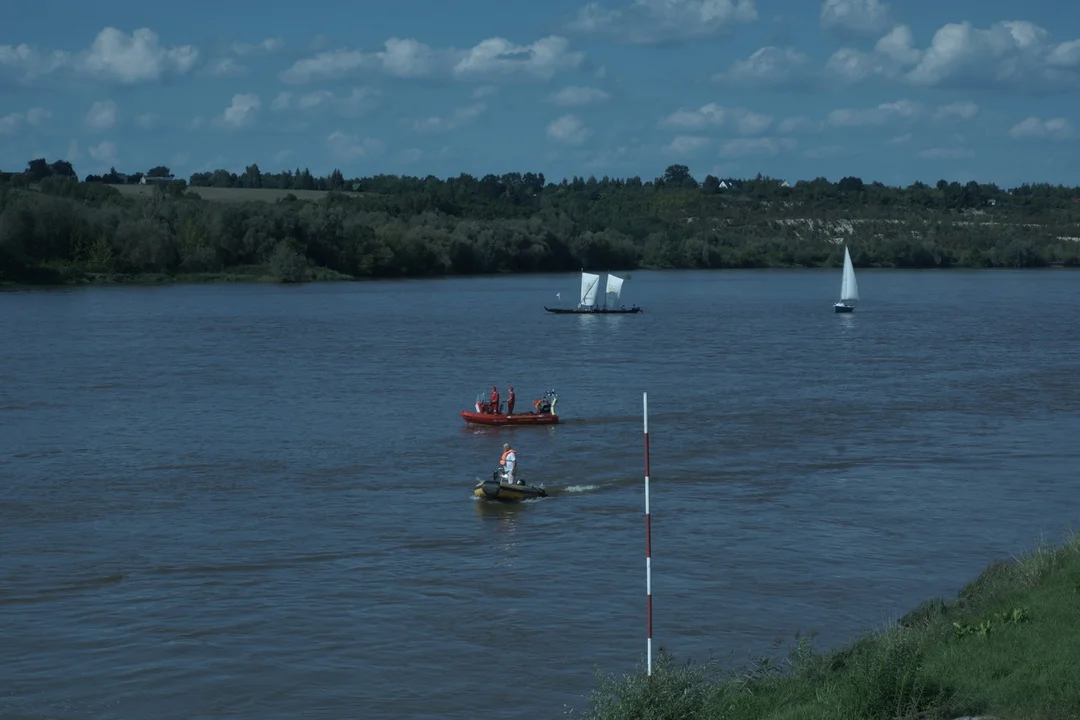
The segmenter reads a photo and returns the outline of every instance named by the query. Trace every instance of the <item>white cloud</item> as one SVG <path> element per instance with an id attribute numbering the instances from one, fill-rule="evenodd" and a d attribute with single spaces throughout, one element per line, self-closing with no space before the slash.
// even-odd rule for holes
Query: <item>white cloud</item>
<path id="1" fill-rule="evenodd" d="M 1026 91 L 1068 91 L 1080 86 L 1080 40 L 1058 43 L 1052 42 L 1048 31 L 1032 23 L 1024 21 L 999 22 L 985 29 L 978 29 L 966 22 L 946 24 L 937 30 L 927 48 L 916 49 L 911 29 L 901 24 L 881 38 L 870 53 L 846 47 L 836 51 L 826 64 L 826 71 L 840 79 L 852 83 L 879 78 L 891 79 L 922 87 L 948 87 L 969 89 L 974 86 L 1005 86 Z"/>
<path id="2" fill-rule="evenodd" d="M 1074 128 L 1068 120 L 1062 117 L 1057 117 L 1044 120 L 1031 116 L 1013 126 L 1010 131 L 1011 136 L 1018 139 L 1023 138 L 1068 139 L 1074 137 Z"/>
<path id="3" fill-rule="evenodd" d="M 919 157 L 927 159 L 957 159 L 974 158 L 975 152 L 967 148 L 957 147 L 936 147 L 922 150 L 917 153 Z"/>
<path id="4" fill-rule="evenodd" d="M 423 154 L 421 150 L 416 148 L 410 148 L 401 151 L 401 158 L 403 163 L 408 164 L 412 164 L 417 162 Z"/>
<path id="5" fill-rule="evenodd" d="M 75 61 L 77 69 L 93 76 L 126 84 L 157 80 L 167 73 L 184 74 L 190 71 L 199 57 L 198 49 L 190 45 L 167 47 L 162 45 L 157 34 L 147 28 L 136 29 L 130 36 L 115 28 L 106 27 L 97 36 L 88 51 Z"/>
<path id="6" fill-rule="evenodd" d="M 280 92 L 272 102 L 271 108 L 275 113 L 293 109 L 300 111 L 310 111 L 317 110 L 321 112 L 332 111 L 343 117 L 359 117 L 378 105 L 381 95 L 379 89 L 364 87 L 351 88 L 348 94 L 339 94 L 326 90 L 319 90 L 297 95 L 292 92 Z"/>
<path id="7" fill-rule="evenodd" d="M 894 102 L 881 104 L 874 108 L 860 109 L 847 108 L 834 110 L 827 116 L 826 123 L 831 126 L 840 127 L 881 126 L 898 119 L 912 119 L 922 114 L 923 108 L 919 103 L 905 99 Z"/>
<path id="8" fill-rule="evenodd" d="M 309 109 L 324 105 L 334 97 L 332 92 L 323 90 L 305 94 L 299 97 L 296 103 L 297 108 L 302 110 Z"/>
<path id="9" fill-rule="evenodd" d="M 764 137 L 760 138 L 740 138 L 725 142 L 721 149 L 721 157 L 741 157 L 757 155 L 774 156 L 781 152 L 793 149 L 796 145 L 795 141 L 789 138 L 773 138 Z"/>
<path id="10" fill-rule="evenodd" d="M 231 50 L 235 55 L 242 56 L 246 56 L 261 53 L 265 53 L 274 52 L 283 48 L 285 44 L 284 40 L 280 38 L 267 38 L 259 43 L 253 44 L 237 42 L 232 44 Z"/>
<path id="11" fill-rule="evenodd" d="M 767 115 L 747 111 L 738 114 L 736 118 L 737 129 L 740 134 L 749 135 L 757 135 L 762 133 L 770 127 L 772 123 L 772 117 Z"/>
<path id="12" fill-rule="evenodd" d="M 822 146 L 808 149 L 802 154 L 806 157 L 812 159 L 826 159 L 836 157 L 845 154 L 845 148 L 835 145 L 830 145 L 826 146 Z"/>
<path id="13" fill-rule="evenodd" d="M 206 69 L 206 73 L 212 76 L 219 77 L 240 77 L 246 75 L 249 71 L 247 67 L 239 63 L 234 58 L 220 58 L 210 63 Z"/>
<path id="14" fill-rule="evenodd" d="M 810 125 L 810 119 L 804 116 L 796 116 L 794 117 L 786 118 L 777 125 L 777 131 L 781 134 L 792 134 Z"/>
<path id="15" fill-rule="evenodd" d="M 688 135 L 678 135 L 669 144 L 664 146 L 664 150 L 668 152 L 683 155 L 695 153 L 707 147 L 715 141 L 711 138 L 702 136 Z"/>
<path id="16" fill-rule="evenodd" d="M 844 81 L 851 83 L 856 83 L 876 77 L 896 78 L 901 76 L 902 68 L 918 62 L 922 52 L 913 47 L 914 39 L 910 28 L 904 24 L 896 27 L 877 41 L 873 50 L 869 53 L 849 48 L 841 48 L 830 57 L 826 64 L 826 71 Z"/>
<path id="17" fill-rule="evenodd" d="M 723 107 L 714 103 L 709 103 L 694 111 L 680 108 L 661 120 L 661 125 L 678 128 L 695 129 L 700 129 L 710 126 L 720 127 L 724 122 L 728 111 Z"/>
<path id="18" fill-rule="evenodd" d="M 147 112 L 136 117 L 135 121 L 138 126 L 147 130 L 152 129 L 160 118 L 160 116 L 152 112 Z"/>
<path id="19" fill-rule="evenodd" d="M 271 110 L 278 112 L 286 110 L 290 107 L 293 96 L 293 92 L 283 91 L 278 94 L 271 105 Z"/>
<path id="20" fill-rule="evenodd" d="M 573 114 L 566 114 L 552 121 L 547 127 L 546 133 L 549 138 L 558 142 L 569 145 L 582 145 L 591 134 L 580 118 Z"/>
<path id="21" fill-rule="evenodd" d="M 13 77 L 22 83 L 29 83 L 58 69 L 69 65 L 71 61 L 71 54 L 63 51 L 43 52 L 24 43 L 17 46 L 7 45 L 0 45 L 0 72 Z"/>
<path id="22" fill-rule="evenodd" d="M 953 117 L 968 120 L 972 119 L 979 111 L 979 106 L 973 102 L 967 101 L 962 101 L 939 107 L 935 114 L 935 118 L 940 119 L 952 118 Z"/>
<path id="23" fill-rule="evenodd" d="M 882 32 L 890 24 L 888 6 L 877 0 L 824 0 L 820 14 L 820 23 L 822 28 L 828 30 L 838 30 L 863 35 Z"/>
<path id="24" fill-rule="evenodd" d="M 486 85 L 475 88 L 471 94 L 471 99 L 477 100 L 493 95 L 497 89 L 496 87 L 490 85 Z"/>
<path id="25" fill-rule="evenodd" d="M 219 119 L 219 123 L 229 127 L 237 128 L 245 126 L 251 123 L 261 107 L 261 102 L 258 96 L 252 93 L 239 93 L 233 95 L 230 106 L 224 110 Z"/>
<path id="26" fill-rule="evenodd" d="M 805 54 L 790 48 L 767 46 L 755 51 L 748 59 L 735 61 L 727 71 L 715 74 L 713 80 L 722 84 L 747 87 L 756 87 L 764 85 L 784 85 L 805 80 L 810 75 L 809 68 L 810 58 Z"/>
<path id="27" fill-rule="evenodd" d="M 661 125 L 667 127 L 698 130 L 710 127 L 733 129 L 741 134 L 750 135 L 760 134 L 769 128 L 774 120 L 771 116 L 753 112 L 742 108 L 726 108 L 715 103 L 708 103 L 695 110 L 680 108 L 661 120 Z"/>
<path id="28" fill-rule="evenodd" d="M 381 151 L 384 145 L 378 140 L 371 137 L 360 139 L 358 135 L 350 135 L 340 131 L 335 131 L 326 137 L 326 146 L 335 160 L 352 160 Z"/>
<path id="29" fill-rule="evenodd" d="M 114 165 L 118 162 L 118 153 L 116 144 L 111 141 L 103 141 L 98 144 L 87 148 L 87 151 L 92 158 L 99 163 L 103 164 Z"/>
<path id="30" fill-rule="evenodd" d="M 487 109 L 487 105 L 481 102 L 457 109 L 450 115 L 444 117 L 432 116 L 417 121 L 412 125 L 416 131 L 424 133 L 431 133 L 446 132 L 469 123 L 481 116 Z"/>
<path id="31" fill-rule="evenodd" d="M 103 132 L 113 127 L 117 120 L 117 106 L 115 102 L 111 100 L 95 101 L 84 117 L 84 125 L 89 132 Z"/>
<path id="32" fill-rule="evenodd" d="M 568 86 L 556 93 L 553 93 L 549 98 L 550 102 L 562 106 L 581 106 L 596 102 L 601 102 L 606 100 L 610 97 L 608 93 L 600 89 L 588 87 L 572 86 Z"/>
<path id="33" fill-rule="evenodd" d="M 88 49 L 74 53 L 59 50 L 43 51 L 25 44 L 15 45 L 0 45 L 0 70 L 26 84 L 62 69 L 103 80 L 129 84 L 157 80 L 168 74 L 182 75 L 190 71 L 198 60 L 199 52 L 193 45 L 164 46 L 155 32 L 147 28 L 135 29 L 130 36 L 113 27 L 105 27 L 98 34 Z"/>
<path id="34" fill-rule="evenodd" d="M 557 36 L 547 36 L 525 47 L 497 37 L 484 40 L 469 50 L 432 48 L 414 39 L 389 38 L 384 44 L 385 49 L 377 52 L 341 49 L 323 52 L 295 63 L 279 76 L 283 82 L 294 84 L 308 83 L 318 79 L 353 75 L 365 71 L 380 71 L 399 78 L 433 78 L 442 77 L 465 81 L 484 81 L 515 76 L 546 81 L 561 71 L 576 68 L 584 58 L 584 53 L 570 50 L 568 40 Z"/>
<path id="35" fill-rule="evenodd" d="M 24 116 L 27 123 L 33 126 L 38 126 L 42 124 L 47 120 L 51 118 L 52 114 L 50 110 L 40 107 L 34 107 L 27 111 Z"/>
<path id="36" fill-rule="evenodd" d="M 675 40 L 685 40 L 711 36 L 741 24 L 751 23 L 759 18 L 753 0 L 634 0 L 621 8 L 612 10 L 592 1 L 580 9 L 578 15 L 568 28 L 574 32 L 607 34 L 633 44 L 649 44 Z"/>
<path id="37" fill-rule="evenodd" d="M 23 121 L 23 116 L 19 113 L 11 113 L 0 118 L 0 135 L 13 135 L 17 133 L 21 126 Z"/>
<path id="38" fill-rule="evenodd" d="M 585 161 L 585 166 L 591 169 L 613 169 L 624 164 L 630 149 L 625 146 L 620 146 L 614 149 L 608 149 L 595 153 Z"/>
<path id="39" fill-rule="evenodd" d="M 0 135 L 14 135 L 19 131 L 24 123 L 31 126 L 40 126 L 52 116 L 51 111 L 41 107 L 34 107 L 23 113 L 10 113 L 4 116 L 0 117 Z"/>

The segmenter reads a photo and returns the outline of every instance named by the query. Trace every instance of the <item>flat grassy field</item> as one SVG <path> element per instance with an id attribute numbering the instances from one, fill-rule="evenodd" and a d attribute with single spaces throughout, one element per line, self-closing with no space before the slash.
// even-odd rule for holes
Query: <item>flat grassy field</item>
<path id="1" fill-rule="evenodd" d="M 953 599 L 927 601 L 891 627 L 867 635 L 842 648 L 819 655 L 802 639 L 784 663 L 760 661 L 756 666 L 734 673 L 708 666 L 678 665 L 665 653 L 654 664 L 652 681 L 642 672 L 620 678 L 601 675 L 589 709 L 578 717 L 596 720 L 670 719 L 779 720 L 947 720 L 978 715 L 997 719 L 1056 720 L 1080 718 L 1080 536 L 1073 536 L 1062 548 L 1040 548 L 1014 561 L 994 563 Z"/>
<path id="2" fill-rule="evenodd" d="M 298 190 L 231 188 L 201 187 L 188 186 L 187 193 L 196 193 L 204 200 L 215 202 L 275 202 L 285 197 L 290 193 L 300 200 L 317 200 L 326 196 L 329 192 L 316 190 Z M 154 186 L 133 184 L 109 185 L 119 191 L 124 195 L 132 197 L 147 196 L 152 194 Z M 358 192 L 344 192 L 340 194 L 356 197 L 365 195 Z"/>

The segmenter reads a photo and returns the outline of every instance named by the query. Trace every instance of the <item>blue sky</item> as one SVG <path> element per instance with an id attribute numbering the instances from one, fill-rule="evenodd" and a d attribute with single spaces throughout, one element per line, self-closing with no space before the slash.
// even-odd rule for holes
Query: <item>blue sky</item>
<path id="1" fill-rule="evenodd" d="M 526 3 L 513 0 L 270 3 L 248 0 L 167 2 L 41 0 L 0 7 L 0 170 L 21 170 L 31 157 L 68 158 L 82 176 L 115 167 L 128 173 L 166 163 L 179 175 L 222 167 L 238 172 L 254 161 L 266 172 L 305 166 L 322 175 L 337 167 L 348 177 L 385 173 L 446 176 L 534 171 L 555 179 L 577 175 L 657 177 L 671 163 L 687 164 L 694 174 L 743 177 L 761 173 L 790 180 L 852 175 L 893 184 L 971 179 L 1010 186 L 1025 182 L 1078 183 L 1080 116 L 1080 5 L 1070 2 L 815 0 L 554 0 Z"/>

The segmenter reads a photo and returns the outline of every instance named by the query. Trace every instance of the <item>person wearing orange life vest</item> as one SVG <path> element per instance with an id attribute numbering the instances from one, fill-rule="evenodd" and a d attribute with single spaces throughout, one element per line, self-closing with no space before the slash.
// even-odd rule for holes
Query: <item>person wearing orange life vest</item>
<path id="1" fill-rule="evenodd" d="M 500 465 L 504 470 L 506 477 L 505 482 L 509 484 L 519 484 L 515 477 L 517 462 L 517 458 L 516 453 L 508 443 L 503 443 L 503 452 L 500 461 Z"/>
<path id="2" fill-rule="evenodd" d="M 496 386 L 492 385 L 491 392 L 489 400 L 490 404 L 490 412 L 493 414 L 498 414 L 500 410 L 500 402 L 499 395 Z"/>
<path id="3" fill-rule="evenodd" d="M 512 415 L 514 410 L 515 400 L 515 395 L 513 386 L 509 386 L 508 390 L 507 407 L 507 414 Z"/>

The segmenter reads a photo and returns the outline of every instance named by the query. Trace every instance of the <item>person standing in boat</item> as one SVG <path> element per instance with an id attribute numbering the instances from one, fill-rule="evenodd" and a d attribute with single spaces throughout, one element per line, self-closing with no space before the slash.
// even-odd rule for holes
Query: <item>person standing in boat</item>
<path id="1" fill-rule="evenodd" d="M 516 453 L 508 443 L 504 443 L 502 456 L 500 460 L 500 465 L 504 469 L 506 477 L 505 481 L 509 484 L 517 484 L 516 478 L 517 458 Z"/>
<path id="2" fill-rule="evenodd" d="M 507 410 L 507 414 L 512 415 L 514 410 L 515 400 L 515 395 L 513 386 L 508 386 Z"/>
<path id="3" fill-rule="evenodd" d="M 489 399 L 490 405 L 490 412 L 493 414 L 499 414 L 500 410 L 500 397 L 496 387 L 493 385 L 491 389 L 491 394 Z"/>

